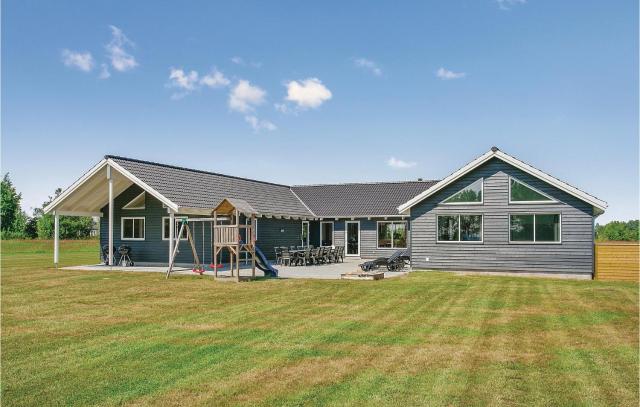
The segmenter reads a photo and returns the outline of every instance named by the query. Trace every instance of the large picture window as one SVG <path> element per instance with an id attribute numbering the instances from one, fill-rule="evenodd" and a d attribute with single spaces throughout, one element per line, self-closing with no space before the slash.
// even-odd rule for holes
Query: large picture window
<path id="1" fill-rule="evenodd" d="M 551 197 L 534 188 L 527 184 L 512 177 L 509 177 L 509 185 L 510 203 L 545 203 L 556 202 Z"/>
<path id="2" fill-rule="evenodd" d="M 561 242 L 561 218 L 560 214 L 510 214 L 510 242 L 521 243 L 557 243 Z"/>
<path id="3" fill-rule="evenodd" d="M 407 222 L 403 221 L 383 221 L 377 223 L 377 233 L 378 239 L 377 248 L 407 248 Z"/>
<path id="4" fill-rule="evenodd" d="M 455 214 L 453 215 L 437 215 L 437 242 L 483 242 L 483 215 L 473 215 Z"/>
<path id="5" fill-rule="evenodd" d="M 474 182 L 453 195 L 444 200 L 442 204 L 481 204 L 483 201 L 483 179 L 481 178 Z"/>
<path id="6" fill-rule="evenodd" d="M 321 222 L 320 233 L 320 238 L 321 246 L 333 246 L 334 224 L 333 222 Z"/>
<path id="7" fill-rule="evenodd" d="M 170 230 L 170 217 L 163 217 L 162 240 L 169 240 Z M 176 237 L 180 230 L 182 218 L 175 217 L 175 222 L 174 233 Z M 180 240 L 186 240 L 187 236 L 186 229 L 184 229 L 181 237 L 180 235 Z"/>
<path id="8" fill-rule="evenodd" d="M 145 240 L 145 217 L 123 217 L 121 220 L 121 240 Z"/>

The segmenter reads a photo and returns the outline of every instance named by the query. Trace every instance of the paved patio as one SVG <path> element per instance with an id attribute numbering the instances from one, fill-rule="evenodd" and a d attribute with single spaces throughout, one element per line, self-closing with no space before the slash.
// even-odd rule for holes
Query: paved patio
<path id="1" fill-rule="evenodd" d="M 288 266 L 278 265 L 274 267 L 278 269 L 279 278 L 324 279 L 341 279 L 341 274 L 361 270 L 357 265 L 366 260 L 355 258 L 346 258 L 343 263 L 319 265 L 301 266 Z M 98 271 L 117 272 L 145 272 L 166 273 L 167 266 L 135 266 L 131 267 L 107 266 L 100 264 L 94 265 L 85 265 L 65 267 L 61 269 L 66 270 Z M 172 275 L 194 275 L 190 267 L 179 266 L 174 268 Z M 407 275 L 409 270 L 402 272 L 387 272 L 386 268 L 382 268 L 378 271 L 385 271 L 385 278 L 394 278 Z M 242 261 L 240 275 L 248 277 L 251 276 L 250 264 L 245 265 Z M 229 265 L 225 264 L 223 269 L 217 273 L 220 276 L 230 277 Z M 213 276 L 215 272 L 207 267 L 204 275 Z M 263 272 L 256 268 L 256 276 L 260 277 L 264 276 Z"/>

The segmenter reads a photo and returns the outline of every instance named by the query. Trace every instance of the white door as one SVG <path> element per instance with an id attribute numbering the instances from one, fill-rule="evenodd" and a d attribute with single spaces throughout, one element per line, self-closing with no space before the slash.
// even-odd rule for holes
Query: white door
<path id="1" fill-rule="evenodd" d="M 360 221 L 345 221 L 345 256 L 360 256 Z"/>

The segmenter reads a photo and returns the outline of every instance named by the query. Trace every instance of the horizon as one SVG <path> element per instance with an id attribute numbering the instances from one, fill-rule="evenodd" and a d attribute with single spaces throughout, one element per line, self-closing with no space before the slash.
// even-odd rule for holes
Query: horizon
<path id="1" fill-rule="evenodd" d="M 550 1 L 490 0 L 481 2 L 413 3 L 398 7 L 391 3 L 312 4 L 247 2 L 226 4 L 188 3 L 192 7 L 176 8 L 170 4 L 113 2 L 108 4 L 4 2 L 2 12 L 2 172 L 9 172 L 28 215 L 59 188 L 65 189 L 107 154 L 293 186 L 344 183 L 440 180 L 494 147 L 610 204 L 597 223 L 638 218 L 638 4 L 627 0 L 614 7 L 604 2 L 558 3 Z"/>

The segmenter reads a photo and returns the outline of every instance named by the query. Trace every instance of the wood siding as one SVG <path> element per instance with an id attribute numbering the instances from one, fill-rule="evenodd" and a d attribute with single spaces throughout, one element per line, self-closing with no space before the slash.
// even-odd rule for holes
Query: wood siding
<path id="1" fill-rule="evenodd" d="M 593 225 L 592 206 L 568 194 L 497 159 L 493 159 L 415 206 L 411 210 L 411 231 L 412 264 L 413 268 L 434 269 L 538 272 L 584 274 L 592 275 L 593 270 Z M 561 214 L 561 243 L 509 243 L 509 213 Z M 483 243 L 436 243 L 436 218 L 438 214 L 483 214 Z M 559 202 L 540 204 L 509 204 L 509 176 L 513 176 L 552 197 Z M 479 178 L 484 178 L 483 205 L 442 205 L 442 201 Z"/>
<path id="2" fill-rule="evenodd" d="M 275 260 L 275 246 L 284 246 L 288 247 L 301 245 L 302 221 L 300 220 L 277 219 L 271 218 L 258 218 L 258 228 L 256 244 L 269 260 Z"/>
<path id="3" fill-rule="evenodd" d="M 383 218 L 355 218 L 354 221 L 359 221 L 360 225 L 360 258 L 367 258 L 387 257 L 394 253 L 398 249 L 394 248 L 377 248 L 377 222 L 386 220 Z M 334 246 L 345 246 L 345 234 L 346 222 L 352 219 L 325 219 L 334 223 Z M 320 239 L 320 221 L 310 221 L 310 245 L 318 246 Z M 408 245 L 410 241 L 410 224 L 409 219 L 404 219 L 407 224 L 407 230 L 408 234 L 407 241 Z M 388 218 L 387 221 L 403 221 L 403 218 Z"/>
<path id="4" fill-rule="evenodd" d="M 599 280 L 606 280 L 639 281 L 640 271 L 640 244 L 637 242 L 603 242 L 595 244 L 595 259 L 596 263 L 595 270 L 595 278 Z"/>
<path id="5" fill-rule="evenodd" d="M 143 191 L 137 185 L 133 185 L 114 198 L 114 245 L 116 249 L 121 245 L 131 246 L 133 261 L 139 264 L 168 264 L 169 254 L 169 241 L 162 239 L 162 218 L 169 216 L 166 208 L 163 208 L 162 203 L 150 195 L 146 194 L 145 210 L 127 210 L 121 208 Z M 259 218 L 258 223 L 257 245 L 271 260 L 274 256 L 273 246 L 278 245 L 300 245 L 301 221 Z M 197 253 L 204 264 L 212 264 L 211 231 L 211 222 L 190 222 Z M 145 240 L 121 240 L 121 217 L 145 217 Z M 176 264 L 193 264 L 193 257 L 187 240 L 181 240 L 176 258 Z M 100 246 L 108 244 L 108 205 L 102 209 L 103 215 L 100 220 Z M 227 252 L 223 251 L 222 258 L 217 260 L 225 262 L 229 260 Z M 116 250 L 115 261 L 119 261 L 119 256 Z M 198 216 L 189 215 L 192 219 Z M 176 227 L 176 236 L 179 231 Z M 279 231 L 285 229 L 284 233 Z"/>

